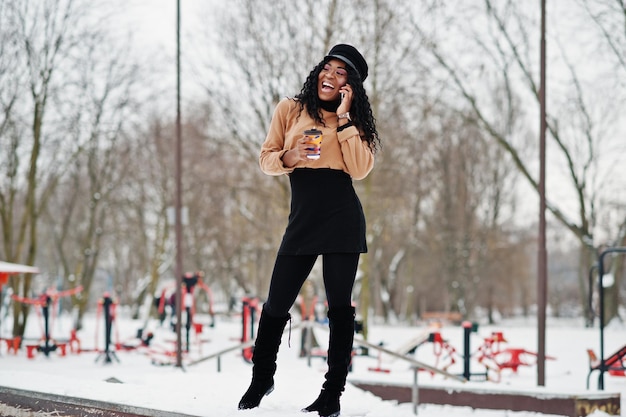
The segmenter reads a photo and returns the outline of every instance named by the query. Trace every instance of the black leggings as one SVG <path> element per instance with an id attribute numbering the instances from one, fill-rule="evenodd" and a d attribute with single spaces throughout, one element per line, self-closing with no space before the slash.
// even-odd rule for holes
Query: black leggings
<path id="1" fill-rule="evenodd" d="M 270 285 L 269 293 L 264 308 L 269 315 L 275 317 L 285 317 L 295 301 L 302 286 L 312 270 L 318 255 L 278 255 L 275 263 Z M 333 253 L 322 255 L 323 265 L 323 280 L 329 309 L 341 307 L 351 306 L 351 297 L 359 260 L 360 253 Z"/>

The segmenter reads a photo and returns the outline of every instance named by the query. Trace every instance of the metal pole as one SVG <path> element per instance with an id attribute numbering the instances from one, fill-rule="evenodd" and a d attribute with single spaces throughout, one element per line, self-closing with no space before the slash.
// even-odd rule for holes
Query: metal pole
<path id="1" fill-rule="evenodd" d="M 540 166 L 539 189 L 540 204 L 539 217 L 538 262 L 538 281 L 537 285 L 538 321 L 537 378 L 537 386 L 545 386 L 545 348 L 547 289 L 547 270 L 546 231 L 546 220 L 545 216 L 546 208 L 545 190 L 546 140 L 546 43 L 545 35 L 546 27 L 546 0 L 541 0 L 541 30 L 540 59 L 541 63 L 540 76 L 540 89 L 539 93 L 540 105 Z"/>
<path id="2" fill-rule="evenodd" d="M 182 367 L 182 342 L 181 331 L 182 309 L 182 238 L 181 199 L 182 179 L 181 169 L 182 165 L 181 110 L 180 104 L 181 100 L 180 53 L 180 29 L 181 23 L 180 0 L 177 0 L 177 20 L 176 31 L 177 53 L 177 64 L 176 68 L 177 76 L 177 89 L 176 104 L 177 108 L 176 125 L 176 170 L 175 174 L 176 178 L 175 219 L 176 259 L 175 272 L 177 285 L 176 286 L 176 314 L 177 318 L 176 327 L 177 344 L 176 351 L 176 367 Z"/>
<path id="3" fill-rule="evenodd" d="M 470 342 L 472 327 L 472 322 L 467 321 L 463 323 L 464 341 L 463 361 L 464 365 L 463 369 L 463 375 L 465 379 L 469 381 L 471 377 L 470 366 L 470 358 L 471 354 L 470 350 Z"/>
<path id="4" fill-rule="evenodd" d="M 605 369 L 604 348 L 604 330 L 605 316 L 604 307 L 605 309 L 603 280 L 604 270 L 604 256 L 606 252 L 602 252 L 599 257 L 598 265 L 599 307 L 600 344 L 600 367 L 598 385 L 598 390 L 604 390 L 604 373 Z"/>
<path id="5" fill-rule="evenodd" d="M 419 388 L 418 379 L 419 367 L 413 366 L 413 370 L 414 374 L 413 376 L 412 395 L 413 412 L 415 416 L 416 415 L 418 414 L 419 396 Z"/>

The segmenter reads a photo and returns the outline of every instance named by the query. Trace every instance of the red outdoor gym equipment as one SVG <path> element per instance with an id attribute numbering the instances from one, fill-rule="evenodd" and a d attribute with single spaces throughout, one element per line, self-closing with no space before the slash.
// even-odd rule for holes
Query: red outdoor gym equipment
<path id="1" fill-rule="evenodd" d="M 490 336 L 485 338 L 482 345 L 478 349 L 476 353 L 477 361 L 482 364 L 489 370 L 495 373 L 494 381 L 499 382 L 501 378 L 501 372 L 506 369 L 510 369 L 516 374 L 521 366 L 532 366 L 536 364 L 537 353 L 521 348 L 509 347 L 505 345 L 507 341 L 504 337 L 502 332 L 493 332 Z M 554 360 L 557 358 L 550 356 L 546 356 L 545 359 L 550 360 Z"/>
<path id="2" fill-rule="evenodd" d="M 29 358 L 33 358 L 36 350 L 42 352 L 47 356 L 53 351 L 59 349 L 61 356 L 65 356 L 66 343 L 57 342 L 51 335 L 51 328 L 56 316 L 56 308 L 59 298 L 74 295 L 82 291 L 83 287 L 79 286 L 72 289 L 63 291 L 57 291 L 53 288 L 49 289 L 37 298 L 29 298 L 12 295 L 12 300 L 22 303 L 33 305 L 38 307 L 37 313 L 43 320 L 43 333 L 39 345 L 27 345 L 27 354 Z M 50 312 L 52 309 L 52 315 Z"/>
<path id="3" fill-rule="evenodd" d="M 241 342 L 244 343 L 254 339 L 255 337 L 255 331 L 254 326 L 256 313 L 259 308 L 259 299 L 255 297 L 244 297 L 242 300 L 242 333 Z M 253 347 L 251 346 L 243 349 L 242 351 L 242 355 L 245 361 L 251 363 L 252 359 Z"/>

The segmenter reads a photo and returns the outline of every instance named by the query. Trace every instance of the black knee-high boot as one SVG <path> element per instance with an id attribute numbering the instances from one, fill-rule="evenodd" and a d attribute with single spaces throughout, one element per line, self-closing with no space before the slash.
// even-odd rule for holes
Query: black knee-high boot
<path id="1" fill-rule="evenodd" d="M 283 331 L 290 316 L 276 318 L 269 315 L 263 309 L 260 319 L 252 359 L 253 364 L 252 379 L 251 383 L 248 389 L 241 399 L 238 406 L 239 409 L 249 409 L 258 407 L 262 398 L 272 392 L 274 388 L 274 376 L 276 369 L 276 364 L 277 354 L 281 340 Z"/>
<path id="2" fill-rule="evenodd" d="M 339 398 L 344 390 L 351 360 L 354 335 L 354 327 L 355 311 L 354 307 L 343 307 L 330 309 L 328 313 L 330 331 L 330 336 L 327 362 L 328 368 L 320 395 L 314 402 L 302 410 L 307 412 L 316 411 L 323 417 L 335 417 L 339 416 L 340 410 Z"/>

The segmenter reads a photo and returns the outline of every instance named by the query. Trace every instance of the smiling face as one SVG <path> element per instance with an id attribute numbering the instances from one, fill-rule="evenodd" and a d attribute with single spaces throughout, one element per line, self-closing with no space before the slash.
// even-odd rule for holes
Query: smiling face
<path id="1" fill-rule="evenodd" d="M 318 77 L 318 96 L 321 101 L 335 101 L 340 99 L 340 88 L 347 84 L 348 77 L 346 65 L 343 61 L 336 59 L 332 59 L 327 63 L 325 64 Z"/>

